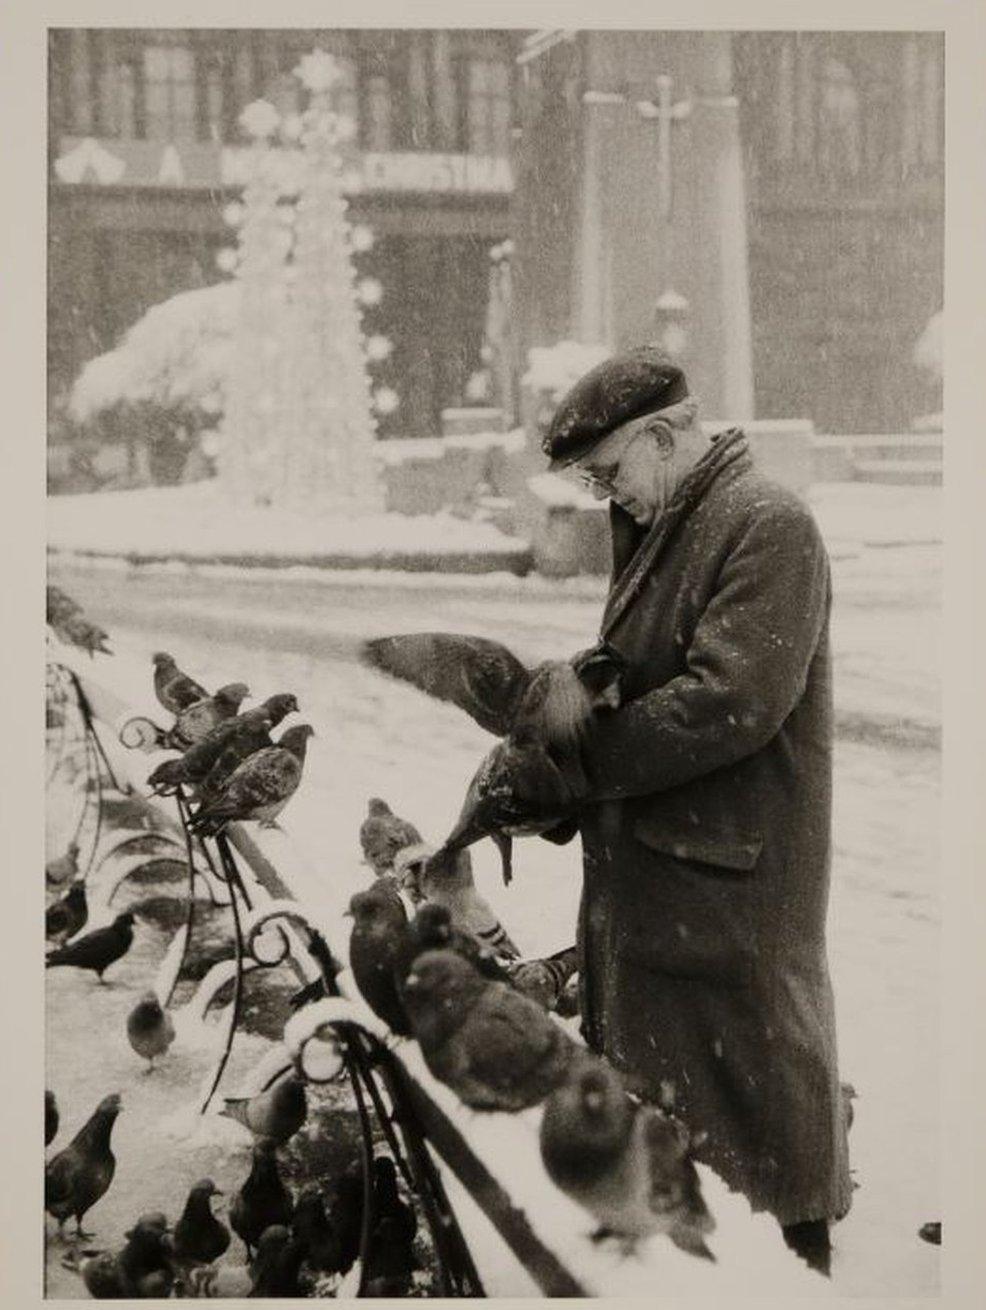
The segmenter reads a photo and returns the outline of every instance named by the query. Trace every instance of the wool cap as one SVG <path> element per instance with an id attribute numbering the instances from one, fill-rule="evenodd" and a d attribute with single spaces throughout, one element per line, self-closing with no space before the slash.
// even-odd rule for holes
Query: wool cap
<path id="1" fill-rule="evenodd" d="M 688 388 L 684 372 L 657 346 L 641 346 L 611 357 L 585 374 L 562 399 L 543 438 L 542 448 L 551 461 L 551 468 L 562 468 L 572 463 L 621 425 L 635 418 L 680 402 L 688 396 Z"/>

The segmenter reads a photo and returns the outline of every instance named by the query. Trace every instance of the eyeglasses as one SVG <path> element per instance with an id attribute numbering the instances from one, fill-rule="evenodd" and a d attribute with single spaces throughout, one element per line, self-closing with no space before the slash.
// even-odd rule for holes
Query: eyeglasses
<path id="1" fill-rule="evenodd" d="M 598 489 L 611 495 L 615 488 L 615 480 L 620 470 L 621 462 L 635 443 L 648 429 L 642 427 L 632 434 L 617 459 L 597 470 L 590 470 L 583 467 L 576 469 L 581 484 L 589 490 Z"/>

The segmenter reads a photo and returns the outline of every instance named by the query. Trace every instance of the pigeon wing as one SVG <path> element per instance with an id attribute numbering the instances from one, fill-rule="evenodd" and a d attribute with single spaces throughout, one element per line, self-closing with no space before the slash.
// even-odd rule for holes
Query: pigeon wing
<path id="1" fill-rule="evenodd" d="M 362 658 L 365 663 L 410 683 L 433 697 L 456 705 L 470 715 L 481 727 L 497 736 L 504 736 L 509 732 L 517 708 L 530 682 L 531 672 L 501 643 L 475 636 L 438 633 L 418 633 L 371 639 L 362 646 Z"/>

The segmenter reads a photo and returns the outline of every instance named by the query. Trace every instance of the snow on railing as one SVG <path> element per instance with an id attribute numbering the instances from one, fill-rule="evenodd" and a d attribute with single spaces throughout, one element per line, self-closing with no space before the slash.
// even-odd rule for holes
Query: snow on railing
<path id="1" fill-rule="evenodd" d="M 550 1182 L 541 1163 L 538 1139 L 541 1107 L 514 1114 L 473 1112 L 431 1076 L 416 1042 L 392 1035 L 360 997 L 348 967 L 336 978 L 339 995 L 307 1005 L 290 1019 L 283 1033 L 287 1053 L 307 1073 L 306 1046 L 340 1024 L 355 1024 L 384 1044 L 434 1157 L 453 1210 L 487 1295 L 538 1296 L 736 1295 L 832 1295 L 829 1282 L 807 1270 L 784 1246 L 777 1223 L 767 1215 L 753 1215 L 745 1198 L 730 1192 L 714 1172 L 699 1164 L 703 1193 L 717 1224 L 709 1242 L 716 1262 L 695 1258 L 658 1235 L 627 1255 L 618 1243 L 592 1241 L 593 1220 Z M 324 856 L 318 861 L 281 828 L 260 829 L 232 823 L 227 833 L 257 893 L 253 910 L 243 923 L 244 937 L 262 965 L 275 960 L 258 946 L 264 937 L 289 958 L 300 979 L 310 982 L 323 977 L 295 926 L 318 930 L 339 962 L 349 961 L 344 932 L 325 895 Z M 87 701 L 95 730 L 118 779 L 131 786 L 134 798 L 180 832 L 170 804 L 146 793 L 146 776 L 167 755 L 123 749 L 120 731 L 138 715 L 159 716 L 148 671 L 118 655 L 95 664 L 75 650 L 54 643 L 53 659 L 73 672 Z"/>

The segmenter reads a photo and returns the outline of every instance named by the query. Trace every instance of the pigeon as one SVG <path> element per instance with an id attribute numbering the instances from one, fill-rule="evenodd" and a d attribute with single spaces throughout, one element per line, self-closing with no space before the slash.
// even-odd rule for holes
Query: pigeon
<path id="1" fill-rule="evenodd" d="M 80 613 L 75 613 L 52 625 L 56 634 L 63 643 L 76 646 L 88 652 L 91 659 L 96 652 L 113 654 L 106 642 L 110 639 L 107 632 Z"/>
<path id="2" fill-rule="evenodd" d="M 101 1251 L 89 1258 L 81 1260 L 78 1267 L 86 1287 L 93 1299 L 126 1299 L 132 1297 L 134 1293 L 121 1269 L 118 1256 L 108 1251 Z"/>
<path id="3" fill-rule="evenodd" d="M 79 844 L 74 839 L 69 845 L 64 855 L 47 862 L 45 868 L 46 883 L 60 885 L 76 877 L 78 873 L 78 866 Z"/>
<path id="4" fill-rule="evenodd" d="M 298 1276 L 306 1254 L 304 1244 L 293 1238 L 288 1228 L 280 1224 L 267 1226 L 259 1238 L 257 1250 L 253 1265 L 254 1286 L 250 1296 L 255 1297 L 303 1297 Z"/>
<path id="5" fill-rule="evenodd" d="M 290 1225 L 293 1208 L 291 1196 L 281 1180 L 278 1170 L 274 1143 L 267 1139 L 263 1139 L 254 1146 L 251 1171 L 229 1208 L 229 1224 L 244 1243 L 249 1260 L 264 1230 L 273 1225 Z"/>
<path id="6" fill-rule="evenodd" d="M 378 876 L 393 871 L 395 857 L 403 848 L 422 842 L 421 835 L 411 823 L 393 814 L 386 801 L 376 797 L 369 799 L 367 816 L 360 827 L 359 838 L 365 861 Z"/>
<path id="7" fill-rule="evenodd" d="M 157 1211 L 139 1217 L 135 1225 L 126 1234 L 126 1244 L 117 1258 L 118 1266 L 131 1296 L 143 1299 L 157 1299 L 169 1297 L 175 1282 L 172 1245 L 165 1216 Z"/>
<path id="8" fill-rule="evenodd" d="M 510 982 L 509 975 L 492 951 L 471 934 L 454 926 L 448 909 L 443 905 L 433 902 L 424 902 L 408 925 L 404 949 L 395 966 L 399 992 L 415 960 L 427 950 L 451 950 L 465 958 L 483 977 L 503 982 Z"/>
<path id="9" fill-rule="evenodd" d="M 296 697 L 290 694 L 280 693 L 269 698 L 258 707 L 222 721 L 209 731 L 202 740 L 188 748 L 180 758 L 166 761 L 157 767 L 146 782 L 159 794 L 172 791 L 179 785 L 195 786 L 202 783 L 215 771 L 217 779 L 230 773 L 234 767 L 255 750 L 271 745 L 270 729 L 280 723 L 286 715 L 298 708 Z"/>
<path id="10" fill-rule="evenodd" d="M 370 888 L 352 896 L 348 912 L 354 920 L 349 943 L 350 965 L 357 987 L 370 1008 L 397 1034 L 407 1036 L 411 1031 L 398 989 L 395 972 L 405 950 L 408 931 L 407 913 L 393 882 L 381 879 Z"/>
<path id="11" fill-rule="evenodd" d="M 56 1098 L 52 1091 L 46 1088 L 45 1095 L 45 1147 L 49 1145 L 57 1134 L 59 1123 L 59 1115 Z"/>
<path id="12" fill-rule="evenodd" d="M 200 835 L 215 835 L 231 820 L 257 819 L 263 826 L 271 826 L 300 784 L 306 754 L 307 740 L 314 733 L 310 725 L 302 724 L 291 727 L 284 732 L 276 745 L 257 751 L 237 767 L 223 785 L 218 796 L 207 805 L 199 807 L 190 824 L 191 829 Z"/>
<path id="13" fill-rule="evenodd" d="M 417 905 L 426 900 L 440 904 L 447 908 L 455 925 L 472 934 L 496 956 L 520 957 L 519 951 L 490 905 L 477 891 L 473 877 L 471 856 L 468 849 L 438 854 L 431 846 L 422 843 L 404 849 L 395 857 L 394 872 L 402 891 Z"/>
<path id="14" fill-rule="evenodd" d="M 466 960 L 449 949 L 422 953 L 404 981 L 402 995 L 413 1031 L 432 1074 L 451 1088 L 466 1105 L 478 1110 L 520 1111 L 539 1102 L 564 1081 L 580 1049 L 543 1008 L 504 983 L 486 979 Z"/>
<path id="15" fill-rule="evenodd" d="M 163 747 L 183 751 L 200 742 L 220 723 L 236 716 L 242 702 L 249 694 L 249 689 L 243 682 L 224 685 L 212 696 L 203 698 L 182 709 L 176 717 L 174 725 L 163 737 Z"/>
<path id="16" fill-rule="evenodd" d="M 164 709 L 177 717 L 182 711 L 196 702 L 208 697 L 207 691 L 189 676 L 180 670 L 172 656 L 165 652 L 157 652 L 152 657 L 154 690 L 158 700 Z"/>
<path id="17" fill-rule="evenodd" d="M 248 1098 L 226 1098 L 220 1114 L 239 1122 L 257 1138 L 268 1138 L 276 1145 L 282 1145 L 302 1127 L 307 1115 L 307 1100 L 303 1081 L 293 1071 L 266 1090 Z"/>
<path id="18" fill-rule="evenodd" d="M 388 1155 L 377 1155 L 373 1162 L 373 1196 L 374 1222 L 378 1223 L 385 1218 L 394 1224 L 393 1232 L 410 1245 L 417 1231 L 417 1219 L 413 1207 L 401 1198 L 398 1186 L 396 1168 L 393 1160 Z"/>
<path id="19" fill-rule="evenodd" d="M 505 883 L 511 879 L 511 840 L 515 836 L 540 834 L 562 842 L 574 835 L 573 805 L 589 793 L 581 757 L 581 740 L 593 714 L 620 706 L 625 659 L 605 641 L 567 661 L 548 661 L 529 671 L 503 644 L 478 637 L 436 633 L 423 633 L 370 639 L 360 648 L 363 661 L 465 710 L 480 726 L 504 739 L 480 766 L 469 787 L 460 818 L 443 847 L 458 850 L 485 836 L 493 837 L 501 853 Z M 518 805 L 518 794 L 528 803 Z"/>
<path id="20" fill-rule="evenodd" d="M 94 1112 L 68 1145 L 47 1163 L 45 1173 L 45 1208 L 58 1221 L 58 1231 L 60 1236 L 65 1220 L 74 1216 L 78 1234 L 83 1237 L 82 1219 L 107 1191 L 112 1181 L 115 1169 L 115 1158 L 110 1148 L 111 1131 L 121 1107 L 119 1094 L 113 1093 L 103 1098 Z"/>
<path id="21" fill-rule="evenodd" d="M 502 967 L 515 988 L 550 1011 L 557 1011 L 569 981 L 578 970 L 578 951 L 573 945 L 544 959 L 513 961 L 505 961 Z"/>
<path id="22" fill-rule="evenodd" d="M 148 1061 L 147 1074 L 153 1071 L 155 1058 L 166 1053 L 175 1038 L 175 1029 L 171 1018 L 163 1008 L 156 993 L 152 989 L 144 994 L 128 1015 L 126 1027 L 128 1040 L 134 1052 Z"/>
<path id="23" fill-rule="evenodd" d="M 298 1198 L 291 1224 L 292 1237 L 304 1247 L 306 1263 L 314 1270 L 325 1273 L 339 1273 L 342 1257 L 340 1236 L 326 1213 L 321 1191 L 316 1184 L 310 1183 L 304 1187 Z"/>
<path id="24" fill-rule="evenodd" d="M 82 613 L 82 607 L 62 589 L 52 584 L 48 584 L 46 590 L 46 620 L 49 625 L 57 625 L 72 615 Z"/>
<path id="25" fill-rule="evenodd" d="M 363 1172 L 361 1160 L 357 1160 L 332 1184 L 328 1208 L 329 1223 L 338 1235 L 339 1245 L 339 1274 L 347 1274 L 359 1255 L 364 1200 L 363 1191 Z"/>
<path id="26" fill-rule="evenodd" d="M 211 1211 L 211 1197 L 221 1194 L 211 1178 L 204 1178 L 195 1184 L 189 1192 L 183 1211 L 174 1228 L 173 1240 L 174 1258 L 184 1271 L 183 1284 L 187 1281 L 188 1274 L 193 1266 L 212 1263 L 225 1253 L 231 1242 L 230 1230 Z"/>
<path id="27" fill-rule="evenodd" d="M 701 1194 L 700 1183 L 690 1152 L 689 1136 L 681 1125 L 655 1108 L 631 1100 L 617 1072 L 599 1058 L 587 1056 L 573 1071 L 571 1079 L 548 1098 L 540 1126 L 540 1151 L 545 1168 L 552 1181 L 599 1222 L 598 1236 L 616 1235 L 629 1247 L 653 1234 L 664 1233 L 684 1251 L 712 1260 L 704 1238 L 715 1226 Z"/>
<path id="28" fill-rule="evenodd" d="M 373 1163 L 373 1224 L 368 1251 L 363 1294 L 367 1297 L 407 1296 L 411 1286 L 413 1271 L 419 1266 L 412 1247 L 418 1225 L 413 1208 L 400 1198 L 393 1161 L 388 1156 L 377 1156 Z"/>
<path id="29" fill-rule="evenodd" d="M 46 910 L 45 923 L 46 939 L 63 942 L 72 937 L 84 927 L 88 918 L 88 910 L 85 884 L 81 880 L 72 883 L 65 896 L 51 904 Z"/>
<path id="30" fill-rule="evenodd" d="M 117 915 L 110 925 L 96 929 L 50 952 L 46 958 L 46 968 L 61 966 L 71 966 L 90 970 L 97 973 L 100 983 L 104 982 L 103 974 L 111 965 L 124 956 L 132 944 L 135 916 L 130 910 Z"/>

